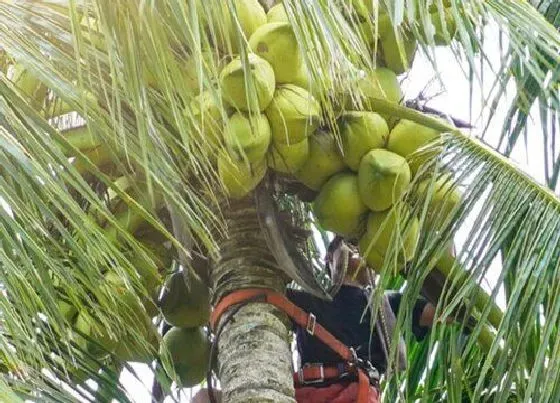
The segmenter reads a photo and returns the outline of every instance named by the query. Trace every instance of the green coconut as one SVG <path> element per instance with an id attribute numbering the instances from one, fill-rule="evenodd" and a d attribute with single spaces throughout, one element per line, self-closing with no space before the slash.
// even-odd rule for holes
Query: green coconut
<path id="1" fill-rule="evenodd" d="M 183 82 L 188 90 L 192 91 L 193 94 L 198 95 L 201 89 L 201 71 L 211 71 L 212 68 L 216 68 L 217 72 L 221 69 L 219 55 L 214 51 L 205 50 L 201 54 L 201 56 L 197 57 L 190 55 L 185 62 L 181 71 L 181 77 Z"/>
<path id="2" fill-rule="evenodd" d="M 420 148 L 435 140 L 440 136 L 440 132 L 431 128 L 418 124 L 412 121 L 403 119 L 392 129 L 389 135 L 389 139 L 387 145 L 387 149 L 406 158 L 409 162 L 411 171 L 414 175 L 418 171 L 419 167 L 430 158 L 430 155 L 424 155 L 410 159 L 411 155 Z"/>
<path id="3" fill-rule="evenodd" d="M 230 155 L 238 161 L 246 159 L 250 163 L 254 163 L 263 159 L 268 149 L 271 139 L 271 128 L 267 117 L 263 114 L 257 114 L 249 115 L 239 112 L 232 115 L 226 123 L 224 134 L 224 143 Z"/>
<path id="4" fill-rule="evenodd" d="M 323 229 L 331 231 L 349 238 L 359 238 L 364 227 L 366 217 L 368 210 L 367 206 L 361 201 L 358 188 L 358 175 L 346 172 L 337 174 L 330 178 L 322 187 L 318 195 L 313 204 L 313 211 L 320 225 Z"/>
<path id="5" fill-rule="evenodd" d="M 345 165 L 336 142 L 333 133 L 323 130 L 317 130 L 313 135 L 309 137 L 309 156 L 299 171 L 296 172 L 296 178 L 310 189 L 319 191 L 322 186 L 330 177 L 344 169 Z"/>
<path id="6" fill-rule="evenodd" d="M 434 181 L 430 179 L 426 179 L 419 183 L 417 188 L 416 193 L 427 199 L 428 203 L 427 208 L 426 222 L 429 227 L 442 224 L 446 222 L 451 214 L 458 208 L 462 200 L 462 195 L 455 182 L 449 175 L 445 175 Z"/>
<path id="7" fill-rule="evenodd" d="M 358 82 L 358 88 L 362 95 L 364 96 L 363 105 L 367 110 L 372 110 L 373 107 L 370 103 L 372 99 L 384 99 L 396 103 L 400 103 L 403 97 L 403 94 L 396 74 L 391 70 L 387 68 L 378 68 L 362 78 Z M 352 105 L 347 105 L 350 110 Z"/>
<path id="8" fill-rule="evenodd" d="M 249 45 L 251 50 L 266 60 L 272 65 L 277 83 L 292 83 L 299 72 L 302 62 L 302 55 L 299 48 L 297 39 L 291 25 L 288 23 L 277 22 L 279 23 L 268 23 L 261 26 L 253 33 L 249 40 Z"/>
<path id="9" fill-rule="evenodd" d="M 245 73 L 242 60 L 238 57 L 228 64 L 224 68 L 220 74 L 220 83 L 223 99 L 233 107 L 243 111 L 251 111 L 254 113 L 265 110 L 272 100 L 274 93 L 276 83 L 273 69 L 267 61 L 252 53 L 248 55 L 248 60 L 247 77 Z"/>
<path id="10" fill-rule="evenodd" d="M 224 123 L 223 120 L 223 106 L 217 94 L 213 93 L 207 89 L 197 96 L 190 104 L 189 112 L 193 117 L 200 130 L 201 137 L 205 138 L 209 142 L 210 150 L 211 152 L 217 149 L 220 145 L 222 141 L 222 135 Z"/>
<path id="11" fill-rule="evenodd" d="M 298 143 L 308 136 L 314 133 L 320 122 L 320 105 L 310 93 L 304 89 L 291 84 L 285 84 L 278 87 L 270 104 L 265 112 L 271 125 L 273 141 L 277 143 L 292 144 Z"/>
<path id="12" fill-rule="evenodd" d="M 236 13 L 236 18 L 228 6 L 228 2 L 222 1 L 223 10 L 222 11 L 225 18 L 221 19 L 223 31 L 218 33 L 216 38 L 217 46 L 222 52 L 227 53 L 235 54 L 239 53 L 239 40 L 238 23 L 245 38 L 250 38 L 256 29 L 267 22 L 267 15 L 265 10 L 258 0 L 232 0 L 232 6 Z"/>
<path id="13" fill-rule="evenodd" d="M 418 241 L 419 231 L 419 225 L 417 217 L 411 217 L 409 209 L 402 209 L 398 215 L 397 209 L 393 209 L 381 212 L 371 212 L 368 217 L 367 222 L 367 228 L 365 233 L 359 241 L 359 249 L 362 256 L 364 256 L 368 264 L 375 270 L 381 270 L 387 253 L 393 253 L 393 248 L 389 249 L 392 239 L 398 250 L 397 263 L 402 265 L 411 260 L 415 253 Z"/>
<path id="14" fill-rule="evenodd" d="M 399 199 L 406 189 L 410 182 L 411 176 L 410 170 L 405 158 L 399 155 L 383 149 L 375 149 L 368 152 L 362 159 L 360 164 L 358 173 L 359 181 L 359 191 L 363 202 L 373 211 L 383 211 L 390 208 L 392 204 Z"/>
<path id="15" fill-rule="evenodd" d="M 173 326 L 184 327 L 196 327 L 201 326 L 208 322 L 210 311 L 210 299 L 208 287 L 198 278 L 194 276 L 189 276 L 189 287 L 187 287 L 184 273 L 176 272 L 169 277 L 165 284 L 163 294 L 160 300 L 160 309 L 167 323 Z"/>
<path id="16" fill-rule="evenodd" d="M 309 143 L 307 138 L 304 138 L 301 142 L 293 144 L 274 143 L 272 144 L 267 158 L 268 166 L 276 171 L 281 173 L 292 174 L 298 171 L 303 165 L 307 159 L 309 154 Z"/>
<path id="17" fill-rule="evenodd" d="M 267 22 L 269 23 L 282 22 L 286 23 L 290 21 L 289 20 L 284 6 L 282 3 L 280 3 L 270 8 L 267 14 Z"/>
<path id="18" fill-rule="evenodd" d="M 235 199 L 239 199 L 245 196 L 257 186 L 265 175 L 267 169 L 267 165 L 264 159 L 254 164 L 249 164 L 245 161 L 235 161 L 228 154 L 220 153 L 217 162 L 219 176 L 226 192 L 228 196 Z"/>
<path id="19" fill-rule="evenodd" d="M 395 31 L 391 29 L 385 35 L 380 38 L 381 46 L 381 53 L 385 66 L 397 74 L 401 74 L 407 71 L 411 68 L 417 48 L 417 41 L 409 34 L 399 34 L 402 47 L 399 47 Z"/>
<path id="20" fill-rule="evenodd" d="M 352 111 L 343 113 L 339 121 L 339 125 L 342 142 L 343 155 L 343 159 L 350 169 L 354 171 L 358 171 L 361 159 L 371 149 L 384 147 L 386 143 L 389 132 L 387 124 L 383 118 L 378 114 L 374 112 L 364 111 Z"/>
<path id="21" fill-rule="evenodd" d="M 190 328 L 183 328 L 173 327 L 164 335 L 162 343 L 160 347 L 160 355 L 165 371 L 170 378 L 175 380 L 181 388 L 189 388 L 195 386 L 204 379 L 207 372 L 210 350 L 210 345 L 206 333 L 202 327 Z"/>

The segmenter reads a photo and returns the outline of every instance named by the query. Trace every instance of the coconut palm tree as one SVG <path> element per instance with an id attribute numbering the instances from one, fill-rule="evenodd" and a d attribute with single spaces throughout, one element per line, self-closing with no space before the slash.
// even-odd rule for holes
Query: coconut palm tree
<path id="1" fill-rule="evenodd" d="M 211 287 L 214 304 L 231 291 L 252 286 L 282 291 L 291 279 L 310 292 L 328 298 L 316 239 L 306 235 L 316 228 L 305 189 L 292 178 L 267 173 L 257 188 L 235 201 L 215 162 L 225 148 L 209 134 L 213 123 L 228 119 L 229 110 L 220 97 L 220 72 L 232 53 L 240 53 L 242 73 L 250 72 L 245 11 L 240 1 L 204 2 L 194 0 L 6 2 L 0 3 L 0 118 L 0 253 L 2 378 L 0 388 L 5 400 L 131 400 L 130 392 L 117 381 L 120 370 L 130 367 L 122 348 L 149 349 L 152 342 L 146 323 L 156 289 L 176 265 Z M 398 103 L 375 97 L 369 100 L 375 110 L 394 119 L 407 119 L 445 134 L 413 157 L 421 159 L 430 183 L 450 175 L 463 192 L 462 201 L 448 214 L 441 213 L 436 225 L 428 223 L 427 207 L 434 192 L 421 199 L 413 197 L 420 184 L 415 180 L 396 206 L 409 205 L 422 229 L 416 252 L 404 271 L 399 270 L 399 239 L 393 239 L 380 271 L 379 289 L 407 284 L 396 330 L 406 336 L 410 366 L 405 372 L 387 377 L 384 390 L 388 399 L 435 401 L 559 401 L 559 365 L 560 205 L 556 196 L 560 160 L 555 140 L 559 107 L 559 11 L 553 2 L 495 1 L 300 1 L 284 0 L 286 15 L 296 37 L 306 70 L 308 89 L 321 101 L 323 128 L 336 128 L 338 94 L 360 95 L 359 77 L 377 66 L 378 9 L 372 6 L 381 3 L 396 41 L 396 59 L 406 60 L 406 35 L 421 39 L 421 50 L 437 71 L 432 21 L 444 21 L 444 10 L 451 14 L 458 30 L 450 48 L 473 91 L 491 82 L 480 127 L 490 128 L 498 105 L 514 98 L 495 149 L 484 143 L 486 131 L 467 133 L 432 115 L 420 103 Z M 216 367 L 225 401 L 293 401 L 289 321 L 284 312 L 255 300 L 226 313 L 219 324 Z M 411 340 L 409 309 L 421 290 L 438 304 L 437 318 L 455 317 L 460 324 L 450 326 L 436 325 L 426 341 Z M 521 138 L 543 145 L 547 189 L 525 174 L 507 158 Z M 497 66 L 484 50 L 485 27 L 496 29 L 503 41 Z M 210 119 L 200 118 L 205 99 L 218 103 Z M 530 111 L 540 118 L 540 133 L 526 128 Z M 451 258 L 447 250 L 458 232 L 465 235 Z M 151 366 L 166 390 L 170 383 L 158 365 Z M 490 287 L 482 287 L 490 272 L 499 274 Z M 449 39 L 451 29 L 443 28 L 444 39 Z M 362 15 L 360 5 L 374 14 Z M 496 303 L 503 291 L 505 303 Z"/>

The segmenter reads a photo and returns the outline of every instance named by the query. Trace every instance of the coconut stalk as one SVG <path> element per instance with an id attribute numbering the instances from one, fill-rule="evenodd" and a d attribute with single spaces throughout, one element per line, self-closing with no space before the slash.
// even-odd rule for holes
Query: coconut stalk
<path id="1" fill-rule="evenodd" d="M 218 342 L 217 369 L 222 391 L 222 401 L 235 403 L 272 401 L 277 402 L 294 402 L 294 392 L 292 374 L 292 360 L 290 346 L 290 322 L 284 313 L 271 305 L 263 303 L 252 302 L 229 310 L 219 320 L 218 327 L 221 331 Z M 286 281 L 268 247 L 259 224 L 256 203 L 253 196 L 250 195 L 241 201 L 234 201 L 222 208 L 227 228 L 227 234 L 218 242 L 220 249 L 212 265 L 211 279 L 213 286 L 213 304 L 217 303 L 221 298 L 233 291 L 249 287 L 270 289 L 284 293 Z"/>

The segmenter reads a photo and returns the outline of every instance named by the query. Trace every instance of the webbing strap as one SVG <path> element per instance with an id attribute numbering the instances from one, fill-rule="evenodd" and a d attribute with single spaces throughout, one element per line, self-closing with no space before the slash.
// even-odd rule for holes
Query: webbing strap
<path id="1" fill-rule="evenodd" d="M 344 361 L 355 362 L 356 357 L 353 351 L 341 342 L 319 323 L 316 324 L 315 315 L 306 312 L 290 301 L 282 294 L 272 290 L 266 289 L 245 289 L 231 292 L 217 304 L 211 315 L 210 322 L 213 329 L 215 329 L 222 314 L 231 306 L 237 304 L 253 299 L 271 304 L 284 312 L 297 324 L 307 330 L 307 332 L 316 337 L 340 356 Z"/>

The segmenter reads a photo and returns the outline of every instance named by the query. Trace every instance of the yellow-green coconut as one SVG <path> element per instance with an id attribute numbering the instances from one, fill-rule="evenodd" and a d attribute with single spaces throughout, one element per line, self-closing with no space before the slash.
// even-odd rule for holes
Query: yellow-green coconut
<path id="1" fill-rule="evenodd" d="M 388 209 L 399 199 L 406 189 L 410 182 L 411 176 L 409 167 L 405 159 L 399 155 L 383 149 L 375 149 L 368 152 L 362 159 L 360 164 L 358 173 L 359 181 L 359 191 L 363 202 L 373 211 L 383 211 Z"/>
<path id="2" fill-rule="evenodd" d="M 255 163 L 263 159 L 268 149 L 271 139 L 271 130 L 269 122 L 264 114 L 252 114 L 250 115 L 239 112 L 232 115 L 226 123 L 224 134 L 224 142 L 227 149 L 231 156 L 238 161 L 245 159 L 250 163 Z"/>
<path id="3" fill-rule="evenodd" d="M 162 343 L 160 347 L 160 356 L 165 370 L 169 377 L 177 381 L 178 385 L 183 388 L 189 388 L 195 386 L 203 380 L 207 372 L 210 350 L 210 345 L 206 333 L 203 328 L 199 327 L 195 328 L 183 328 L 173 327 L 164 335 Z"/>
<path id="4" fill-rule="evenodd" d="M 274 170 L 281 173 L 292 174 L 298 171 L 303 165 L 307 159 L 309 154 L 309 143 L 307 138 L 304 138 L 301 142 L 293 144 L 272 143 L 269 153 L 267 157 L 268 166 Z"/>
<path id="5" fill-rule="evenodd" d="M 347 172 L 343 172 L 335 175 L 328 180 L 322 187 L 318 195 L 313 204 L 313 211 L 321 227 L 326 230 L 332 231 L 349 238 L 359 238 L 364 228 L 365 221 L 368 210 L 367 206 L 361 201 L 358 188 L 358 178 L 356 174 Z"/>
<path id="6" fill-rule="evenodd" d="M 233 107 L 243 111 L 250 111 L 254 113 L 265 110 L 272 100 L 274 93 L 276 83 L 273 69 L 267 61 L 250 52 L 247 59 L 248 67 L 246 76 L 242 60 L 238 57 L 225 66 L 220 75 L 220 85 L 223 99 Z"/>
<path id="7" fill-rule="evenodd" d="M 267 23 L 282 22 L 286 23 L 289 22 L 289 21 L 284 5 L 281 3 L 279 3 L 269 9 L 267 15 Z"/>
<path id="8" fill-rule="evenodd" d="M 342 142 L 343 155 L 343 159 L 350 169 L 354 171 L 358 171 L 361 159 L 367 152 L 375 148 L 380 148 L 384 147 L 388 137 L 389 131 L 386 121 L 377 113 L 366 111 L 352 111 L 343 113 L 339 121 L 339 125 Z"/>
<path id="9" fill-rule="evenodd" d="M 273 141 L 277 143 L 292 144 L 298 143 L 308 136 L 314 133 L 320 122 L 320 105 L 310 93 L 304 89 L 291 84 L 285 84 L 278 87 L 270 104 L 265 112 L 271 125 Z"/>
<path id="10" fill-rule="evenodd" d="M 193 117 L 195 122 L 200 130 L 200 135 L 209 142 L 210 152 L 214 152 L 220 145 L 222 141 L 222 135 L 224 123 L 223 105 L 218 94 L 212 92 L 207 89 L 197 96 L 191 103 L 189 112 Z"/>
<path id="11" fill-rule="evenodd" d="M 245 161 L 235 161 L 227 153 L 220 153 L 217 162 L 219 176 L 226 192 L 229 197 L 236 199 L 242 198 L 255 188 L 260 182 L 266 173 L 267 165 L 264 159 L 253 164 L 249 164 Z"/>
<path id="12" fill-rule="evenodd" d="M 426 179 L 419 183 L 416 192 L 422 196 L 422 200 L 428 200 L 426 220 L 427 225 L 431 227 L 436 226 L 440 226 L 446 222 L 450 216 L 460 204 L 462 200 L 462 195 L 455 182 L 449 175 L 444 175 L 435 181 L 431 179 Z"/>
<path id="13" fill-rule="evenodd" d="M 222 12 L 224 18 L 220 19 L 223 23 L 220 32 L 216 32 L 216 36 L 217 47 L 225 53 L 236 54 L 240 52 L 239 41 L 241 37 L 250 38 L 256 29 L 267 22 L 267 14 L 263 7 L 258 0 L 232 0 L 232 11 L 228 6 L 228 2 L 224 1 L 222 3 L 223 8 Z M 242 36 L 238 31 L 238 23 L 241 30 Z"/>
<path id="14" fill-rule="evenodd" d="M 406 158 L 409 162 L 412 174 L 415 174 L 420 166 L 430 157 L 429 155 L 420 157 L 410 158 L 412 154 L 420 148 L 435 140 L 440 136 L 440 132 L 431 128 L 418 124 L 412 121 L 403 119 L 390 131 L 387 149 Z"/>
<path id="15" fill-rule="evenodd" d="M 321 186 L 332 176 L 345 168 L 344 162 L 340 153 L 333 133 L 319 129 L 313 135 L 309 137 L 309 155 L 305 163 L 295 175 L 297 179 L 309 188 L 313 190 L 320 190 Z"/>
<path id="16" fill-rule="evenodd" d="M 381 44 L 381 53 L 385 66 L 397 74 L 401 74 L 407 71 L 411 68 L 417 48 L 417 41 L 409 34 L 399 34 L 401 46 L 398 45 L 397 36 L 393 30 L 389 30 L 380 40 Z"/>
<path id="17" fill-rule="evenodd" d="M 388 253 L 393 253 L 394 249 L 389 247 L 391 243 L 392 237 L 398 251 L 396 263 L 403 266 L 406 262 L 411 260 L 415 253 L 418 241 L 419 231 L 418 218 L 412 217 L 409 210 L 405 208 L 401 209 L 399 214 L 399 209 L 393 208 L 393 209 L 381 212 L 372 212 L 368 215 L 366 232 L 362 237 L 359 242 L 360 253 L 364 256 L 368 264 L 375 270 L 380 270 Z"/>
<path id="18" fill-rule="evenodd" d="M 302 62 L 302 57 L 294 31 L 289 23 L 277 22 L 279 23 L 268 23 L 261 26 L 254 32 L 249 41 L 250 50 L 268 61 L 272 65 L 277 83 L 287 83 L 294 82 L 295 77 L 298 75 Z"/>

